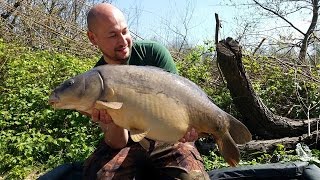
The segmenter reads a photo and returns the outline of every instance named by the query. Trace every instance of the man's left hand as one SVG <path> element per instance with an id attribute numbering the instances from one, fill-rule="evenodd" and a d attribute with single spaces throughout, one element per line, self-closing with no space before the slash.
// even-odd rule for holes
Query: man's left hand
<path id="1" fill-rule="evenodd" d="M 183 138 L 182 137 L 179 141 L 184 143 L 187 142 L 192 142 L 197 140 L 198 138 L 198 134 L 194 128 L 192 126 L 190 129 L 189 127 L 186 133 Z"/>

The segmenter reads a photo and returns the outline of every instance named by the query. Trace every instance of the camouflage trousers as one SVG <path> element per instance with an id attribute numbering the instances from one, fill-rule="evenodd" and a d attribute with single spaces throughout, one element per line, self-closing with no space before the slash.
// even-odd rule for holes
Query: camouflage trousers
<path id="1" fill-rule="evenodd" d="M 193 144 L 194 143 L 182 143 L 170 144 L 157 142 L 150 140 L 151 145 L 150 150 L 146 151 L 139 143 L 129 142 L 127 146 L 120 150 L 112 150 L 103 140 L 93 154 L 87 159 L 84 165 L 84 179 L 140 179 L 183 179 L 195 179 L 199 180 L 204 179 L 210 179 L 204 168 L 202 159 L 199 153 Z"/>

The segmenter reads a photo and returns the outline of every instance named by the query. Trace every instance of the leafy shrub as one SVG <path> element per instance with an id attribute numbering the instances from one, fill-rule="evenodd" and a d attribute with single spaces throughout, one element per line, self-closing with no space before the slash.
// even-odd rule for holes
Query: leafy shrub
<path id="1" fill-rule="evenodd" d="M 310 118 L 318 118 L 320 113 L 320 99 L 319 82 L 311 80 L 313 79 L 320 79 L 320 76 L 316 68 L 311 68 L 310 75 L 307 69 L 301 66 L 296 68 L 292 66 L 285 65 L 274 58 L 258 57 L 245 57 L 243 60 L 244 65 L 256 92 L 271 111 L 276 114 L 290 118 L 297 119 L 306 119 L 308 114 Z"/>
<path id="2" fill-rule="evenodd" d="M 53 88 L 64 80 L 79 73 L 83 72 L 93 66 L 93 61 L 86 59 L 80 59 L 72 56 L 46 52 L 48 51 L 32 51 L 28 48 L 18 47 L 12 44 L 6 44 L 0 41 L 0 58 L 2 66 L 0 77 L 0 125 L 1 129 L 0 134 L 0 175 L 10 179 L 22 179 L 30 173 L 49 169 L 63 163 L 73 161 L 80 161 L 84 159 L 93 151 L 94 147 L 99 139 L 100 132 L 96 126 L 92 124 L 88 118 L 74 111 L 63 110 L 55 111 L 47 103 L 50 92 Z"/>
<path id="3" fill-rule="evenodd" d="M 227 112 L 233 114 L 233 115 L 237 114 L 228 89 L 222 80 L 219 70 L 216 65 L 216 60 L 214 56 L 214 46 L 213 42 L 207 41 L 203 45 L 199 45 L 192 49 L 188 52 L 186 52 L 185 56 L 181 59 L 176 60 L 177 67 L 180 75 L 185 77 L 192 81 L 201 87 L 207 94 L 211 98 L 214 103 Z"/>
<path id="4" fill-rule="evenodd" d="M 258 152 L 243 154 L 242 155 L 241 161 L 239 163 L 240 166 L 251 165 L 265 164 L 269 163 L 288 162 L 301 161 L 305 161 L 304 157 L 299 156 L 296 152 L 295 150 L 289 150 L 285 148 L 282 144 L 277 144 L 273 152 L 269 153 L 263 152 Z M 208 171 L 215 169 L 226 167 L 230 167 L 220 155 L 217 149 L 213 150 L 213 152 L 212 150 L 208 156 L 203 156 L 205 169 Z M 309 163 L 312 164 L 319 166 L 319 157 L 320 151 L 318 150 L 312 150 L 312 154 L 310 154 L 310 158 Z"/>

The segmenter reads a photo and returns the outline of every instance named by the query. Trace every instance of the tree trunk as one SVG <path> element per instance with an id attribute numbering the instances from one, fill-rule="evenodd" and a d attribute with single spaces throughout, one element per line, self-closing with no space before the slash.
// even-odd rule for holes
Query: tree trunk
<path id="1" fill-rule="evenodd" d="M 234 103 L 241 114 L 243 123 L 248 127 L 252 134 L 264 139 L 274 139 L 286 137 L 297 137 L 308 132 L 308 120 L 310 123 L 311 129 L 315 130 L 318 119 L 304 120 L 289 119 L 289 118 L 278 116 L 272 113 L 255 93 L 250 82 L 247 77 L 246 73 L 241 60 L 242 56 L 241 51 L 241 47 L 236 41 L 231 38 L 226 38 L 228 39 L 220 41 L 217 45 L 217 59 L 222 72 L 227 82 L 227 86 L 230 91 Z"/>
<path id="2" fill-rule="evenodd" d="M 312 1 L 313 13 L 312 20 L 310 25 L 307 31 L 304 35 L 304 37 L 301 43 L 301 46 L 299 54 L 299 58 L 300 62 L 305 62 L 305 64 L 309 64 L 308 63 L 304 61 L 306 61 L 306 57 L 308 45 L 309 39 L 311 35 L 314 31 L 317 24 L 318 16 L 319 16 L 318 12 L 319 10 L 318 1 L 320 0 L 314 0 Z"/>

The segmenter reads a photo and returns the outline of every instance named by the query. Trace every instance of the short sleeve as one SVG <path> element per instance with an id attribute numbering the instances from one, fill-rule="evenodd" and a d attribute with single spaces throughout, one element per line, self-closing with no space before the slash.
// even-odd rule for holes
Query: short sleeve
<path id="1" fill-rule="evenodd" d="M 173 59 L 170 53 L 167 48 L 162 45 L 158 43 L 154 42 L 151 46 L 150 52 L 151 53 L 147 54 L 147 58 L 152 59 L 153 65 L 161 68 L 164 69 L 169 72 L 177 74 L 177 69 Z M 152 57 L 148 57 L 149 54 Z"/>

